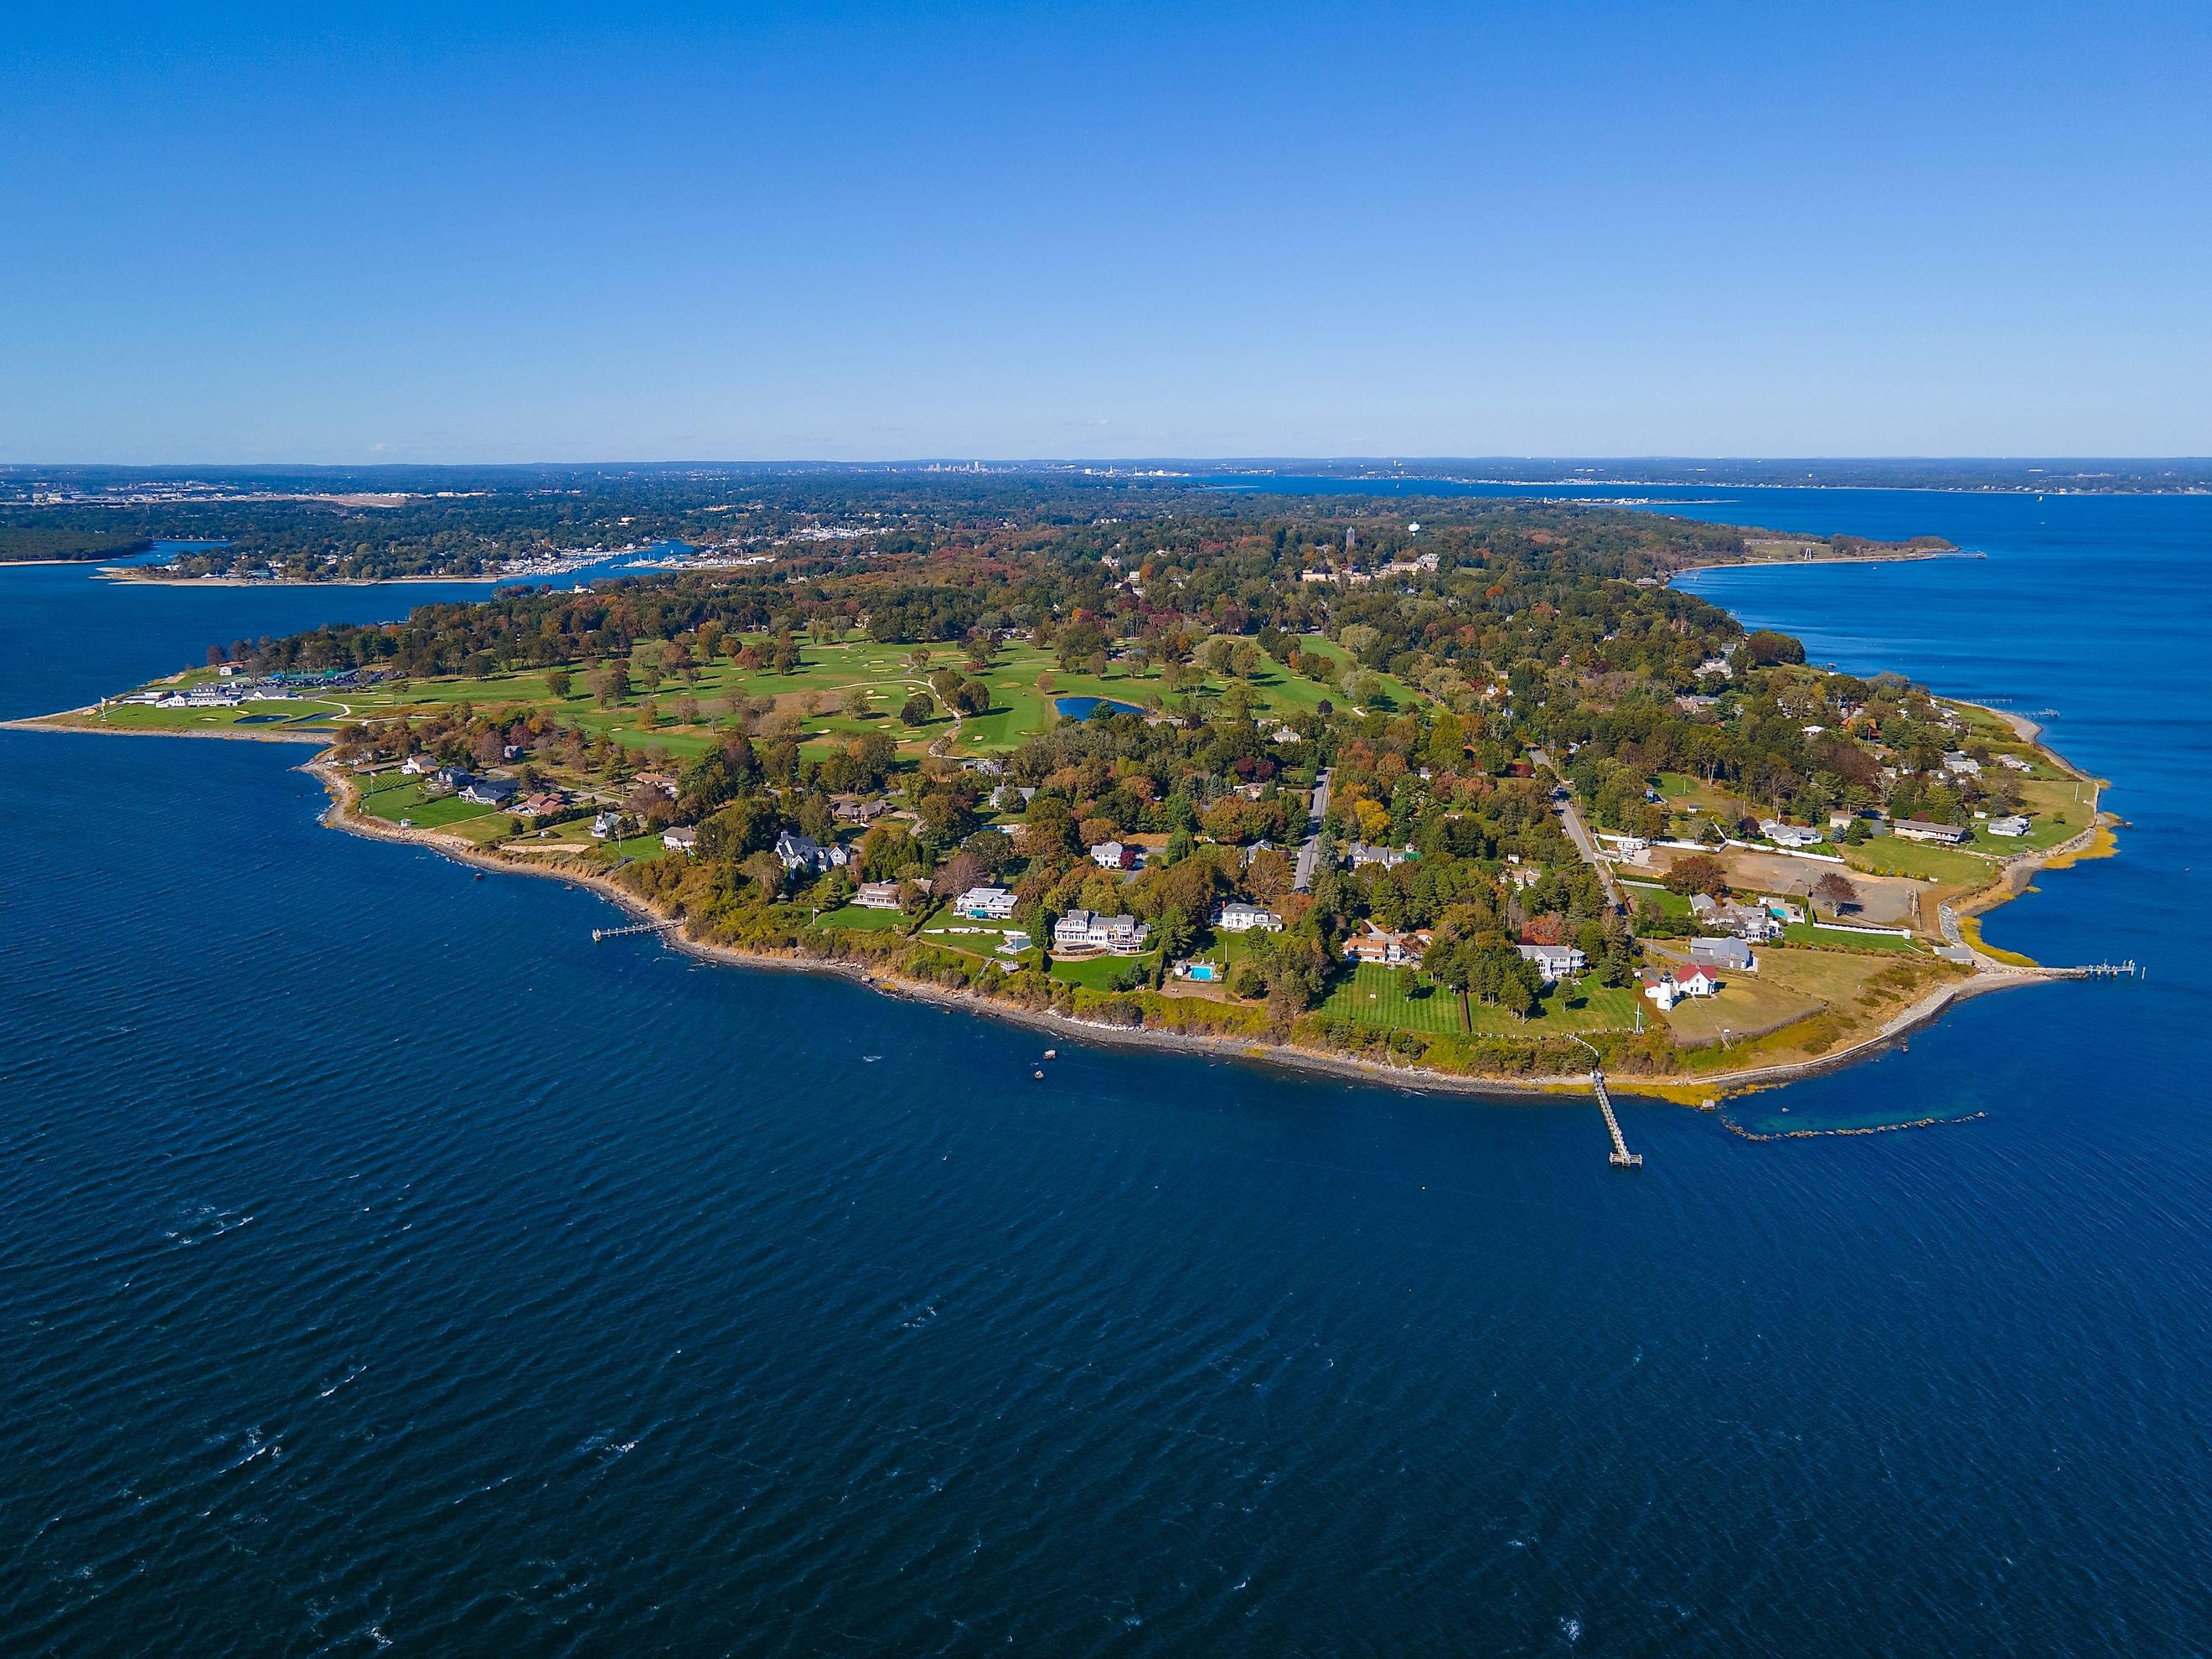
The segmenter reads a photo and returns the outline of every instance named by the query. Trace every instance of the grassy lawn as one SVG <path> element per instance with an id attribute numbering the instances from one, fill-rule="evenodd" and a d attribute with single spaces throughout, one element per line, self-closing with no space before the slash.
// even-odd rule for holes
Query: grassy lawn
<path id="1" fill-rule="evenodd" d="M 1053 957 L 1050 975 L 1066 982 L 1102 992 L 1109 990 L 1115 975 L 1134 965 L 1146 973 L 1149 983 L 1149 958 L 1105 956 L 1071 960 Z"/>
<path id="2" fill-rule="evenodd" d="M 1465 1030 L 1459 996 L 1423 982 L 1422 994 L 1408 999 L 1398 988 L 1398 969 L 1361 963 L 1337 983 L 1319 1010 L 1323 1016 L 1379 1028 L 1450 1034 Z"/>
<path id="3" fill-rule="evenodd" d="M 1918 948 L 1911 939 L 1887 934 L 1863 934 L 1806 924 L 1791 923 L 1784 926 L 1783 937 L 1786 943 L 1802 945 L 1821 945 L 1880 954 L 1918 954 Z"/>
<path id="4" fill-rule="evenodd" d="M 696 668 L 690 683 L 672 676 L 647 695 L 641 685 L 619 706 L 603 709 L 586 690 L 583 671 L 571 668 L 572 695 L 556 698 L 548 687 L 546 670 L 523 669 L 471 678 L 439 677 L 368 687 L 333 701 L 244 706 L 239 709 L 161 710 L 135 704 L 110 710 L 111 724 L 155 731 L 252 723 L 269 726 L 431 712 L 465 703 L 479 709 L 545 714 L 588 732 L 603 732 L 628 749 L 687 759 L 714 745 L 717 727 L 738 698 L 772 698 L 779 713 L 799 716 L 802 738 L 825 745 L 870 730 L 888 732 L 910 755 L 949 738 L 955 753 L 1007 751 L 1057 720 L 1056 698 L 1096 696 L 1139 706 L 1166 691 L 1161 671 L 1115 662 L 1102 675 L 1066 670 L 1049 653 L 1023 641 L 1010 642 L 981 671 L 969 668 L 963 653 L 936 644 L 919 672 L 910 663 L 911 647 L 855 640 L 825 645 L 803 641 L 795 672 L 741 669 L 727 658 Z M 988 711 L 962 721 L 956 738 L 950 711 L 939 703 L 935 719 L 910 730 L 891 717 L 915 691 L 931 696 L 927 675 L 944 667 L 983 681 L 993 695 Z M 1280 719 L 1312 709 L 1325 698 L 1342 704 L 1344 692 L 1296 675 L 1269 659 L 1244 686 L 1261 712 Z M 1197 697 L 1201 708 L 1228 690 L 1228 679 L 1209 674 L 1189 680 L 1176 695 Z M 1414 690 L 1388 675 L 1377 675 L 1385 692 L 1377 708 L 1394 712 L 1420 702 Z M 868 689 L 873 712 L 860 718 L 843 712 L 842 696 L 854 686 Z M 1310 636 L 1300 648 L 1340 663 L 1346 653 L 1320 636 Z M 699 705 L 696 720 L 676 725 L 678 703 L 687 698 Z M 646 702 L 653 702 L 661 723 L 647 728 L 640 717 Z M 163 683 L 188 684 L 209 674 L 193 671 Z"/>
<path id="5" fill-rule="evenodd" d="M 907 919 L 901 911 L 867 908 L 854 905 L 823 913 L 812 923 L 815 927 L 826 930 L 841 929 L 867 932 L 888 932 L 898 928 Z"/>
<path id="6" fill-rule="evenodd" d="M 119 729 L 163 732 L 234 728 L 275 732 L 303 726 L 327 728 L 343 711 L 333 704 L 305 701 L 250 703 L 227 708 L 161 708 L 139 704 L 111 705 L 105 712 L 100 723 Z"/>
<path id="7" fill-rule="evenodd" d="M 1721 991 L 1714 997 L 1683 999 L 1666 1016 L 1676 1036 L 1684 1042 L 1696 1043 L 1771 1030 L 1820 1010 L 1826 999 L 1800 990 L 1768 974 L 1727 975 Z"/>
<path id="8" fill-rule="evenodd" d="M 495 816 L 503 825 L 507 815 L 489 807 L 462 800 L 453 794 L 427 798 L 415 779 L 385 785 L 384 779 L 398 777 L 398 774 L 386 774 L 365 781 L 361 809 L 368 814 L 395 823 L 404 818 L 417 827 L 444 828 L 481 817 Z M 371 790 L 369 785 L 384 784 Z"/>
<path id="9" fill-rule="evenodd" d="M 999 954 L 999 946 L 1009 931 L 1018 931 L 1013 923 L 981 921 L 959 916 L 948 911 L 941 914 L 921 929 L 918 938 L 925 942 L 939 947 L 969 954 L 985 960 L 1009 961 Z"/>
<path id="10" fill-rule="evenodd" d="M 1625 894 L 1638 907 L 1648 902 L 1662 915 L 1669 916 L 1687 916 L 1692 913 L 1688 896 L 1676 894 L 1662 886 L 1642 883 L 1624 881 L 1621 884 Z"/>
<path id="11" fill-rule="evenodd" d="M 1444 989 L 1422 987 L 1424 994 L 1409 999 L 1397 989 L 1397 969 L 1361 963 L 1338 981 L 1318 1011 L 1322 1015 L 1382 1030 L 1404 1030 L 1441 1035 L 1463 1034 L 1532 1036 L 1572 1031 L 1630 1029 L 1637 1019 L 1638 994 L 1634 988 L 1602 988 L 1592 978 L 1575 986 L 1556 988 L 1543 997 L 1538 1013 L 1528 1021 L 1472 999 L 1466 1001 Z"/>
<path id="12" fill-rule="evenodd" d="M 1897 836 L 1885 836 L 1856 846 L 1846 846 L 1840 848 L 1850 868 L 1873 873 L 1923 878 L 1932 877 L 1941 883 L 1972 888 L 1989 881 L 1993 869 L 1988 859 L 1962 849 L 1911 841 Z"/>

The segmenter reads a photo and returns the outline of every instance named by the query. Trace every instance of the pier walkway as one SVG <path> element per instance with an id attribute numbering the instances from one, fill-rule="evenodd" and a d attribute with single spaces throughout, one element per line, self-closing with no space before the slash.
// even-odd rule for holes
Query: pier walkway
<path id="1" fill-rule="evenodd" d="M 1612 1143 L 1608 1162 L 1618 1168 L 1641 1167 L 1643 1157 L 1629 1151 L 1607 1090 L 1602 1073 L 1594 1068 L 1591 1079 Z"/>
<path id="2" fill-rule="evenodd" d="M 615 928 L 592 930 L 592 939 L 594 943 L 622 937 L 656 933 L 678 927 L 683 924 L 678 919 L 640 923 Z"/>

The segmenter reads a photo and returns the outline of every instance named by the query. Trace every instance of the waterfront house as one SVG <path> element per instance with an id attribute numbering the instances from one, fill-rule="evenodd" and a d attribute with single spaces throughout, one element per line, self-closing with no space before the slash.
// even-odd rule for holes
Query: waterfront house
<path id="1" fill-rule="evenodd" d="M 1545 983 L 1549 984 L 1583 973 L 1587 967 L 1586 954 L 1577 946 L 1564 945 L 1516 945 L 1518 955 L 1536 964 Z"/>
<path id="2" fill-rule="evenodd" d="M 897 910 L 900 906 L 897 881 L 879 880 L 860 883 L 853 902 L 860 908 L 878 910 Z"/>
<path id="3" fill-rule="evenodd" d="M 1702 965 L 1692 967 L 1687 973 L 1675 975 L 1674 981 L 1677 995 L 1688 997 L 1711 997 L 1720 989 L 1721 981 L 1712 969 Z"/>
<path id="4" fill-rule="evenodd" d="M 591 832 L 595 839 L 609 839 L 617 836 L 620 823 L 619 813 L 611 810 L 600 811 L 594 819 Z"/>
<path id="5" fill-rule="evenodd" d="M 1892 827 L 1893 835 L 1909 840 L 1957 847 L 1966 840 L 1966 831 L 1962 827 L 1908 818 L 1893 821 Z"/>
<path id="6" fill-rule="evenodd" d="M 523 799 L 514 809 L 518 816 L 533 818 L 547 817 L 563 811 L 568 804 L 566 797 L 556 792 L 540 792 Z"/>
<path id="7" fill-rule="evenodd" d="M 1991 818 L 1986 826 L 1992 836 L 2008 838 L 2017 838 L 2027 835 L 2030 826 L 2030 820 L 2023 815 L 2007 815 Z"/>
<path id="8" fill-rule="evenodd" d="M 1054 949 L 1062 951 L 1108 951 L 1117 954 L 1133 954 L 1140 950 L 1149 933 L 1148 925 L 1138 922 L 1129 915 L 1110 916 L 1080 909 L 1066 913 L 1054 924 Z"/>
<path id="9" fill-rule="evenodd" d="M 1214 924 L 1220 930 L 1240 933 L 1255 930 L 1269 932 L 1280 931 L 1283 924 L 1279 916 L 1264 908 L 1240 901 L 1230 901 L 1223 904 L 1215 918 Z"/>
<path id="10" fill-rule="evenodd" d="M 440 792 L 459 793 L 468 787 L 474 781 L 471 775 L 460 767 L 442 766 L 429 773 L 425 781 L 425 788 Z"/>
<path id="11" fill-rule="evenodd" d="M 977 920 L 1006 920 L 1013 915 L 1017 901 L 1013 891 L 1000 886 L 975 886 L 960 894 L 954 902 L 954 909 L 961 915 Z"/>
<path id="12" fill-rule="evenodd" d="M 805 871 L 818 875 L 845 866 L 850 859 L 843 847 L 833 845 L 825 848 L 810 836 L 787 830 L 780 834 L 772 850 L 786 871 Z"/>
<path id="13" fill-rule="evenodd" d="M 425 752 L 408 755 L 401 763 L 400 769 L 403 775 L 412 776 L 425 775 L 436 770 L 441 763 L 434 757 Z"/>
<path id="14" fill-rule="evenodd" d="M 458 789 L 459 798 L 472 804 L 490 806 L 501 806 L 515 799 L 520 792 L 520 786 L 514 780 L 507 778 L 475 777 Z"/>
<path id="15" fill-rule="evenodd" d="M 1365 932 L 1347 939 L 1343 951 L 1346 959 L 1366 964 L 1391 967 L 1419 965 L 1433 937 L 1430 930 L 1423 929 L 1401 933 L 1386 930 L 1370 921 Z"/>
<path id="16" fill-rule="evenodd" d="M 661 838 L 664 848 L 670 851 L 690 854 L 696 853 L 698 841 L 697 830 L 694 826 L 680 825 L 665 829 Z"/>

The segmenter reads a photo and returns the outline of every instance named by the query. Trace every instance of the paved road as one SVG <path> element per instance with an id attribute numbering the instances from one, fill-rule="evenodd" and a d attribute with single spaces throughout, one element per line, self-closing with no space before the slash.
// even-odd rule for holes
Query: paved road
<path id="1" fill-rule="evenodd" d="M 1312 796 L 1308 836 L 1297 853 L 1294 872 L 1294 891 L 1310 891 L 1316 867 L 1319 852 L 1319 827 L 1328 811 L 1330 785 L 1330 771 L 1323 769 L 1317 773 L 1316 785 Z"/>
<path id="2" fill-rule="evenodd" d="M 1554 810 L 1561 815 L 1568 836 L 1586 862 L 1595 870 L 1610 902 L 1619 908 L 1623 902 L 1611 867 L 1601 857 L 1596 842 L 1583 823 L 1569 793 L 1553 802 Z M 1556 767 L 1544 750 L 1534 748 L 1529 752 L 1535 763 L 1559 776 Z"/>

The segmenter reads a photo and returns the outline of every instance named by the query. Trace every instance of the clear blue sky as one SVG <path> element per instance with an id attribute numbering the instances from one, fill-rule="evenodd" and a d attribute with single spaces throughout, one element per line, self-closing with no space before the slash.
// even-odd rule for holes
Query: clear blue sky
<path id="1" fill-rule="evenodd" d="M 2212 454 L 2212 6 L 2204 5 L 1029 5 L 333 9 L 9 7 L 0 75 L 0 461 L 447 460 L 1237 455 Z"/>

